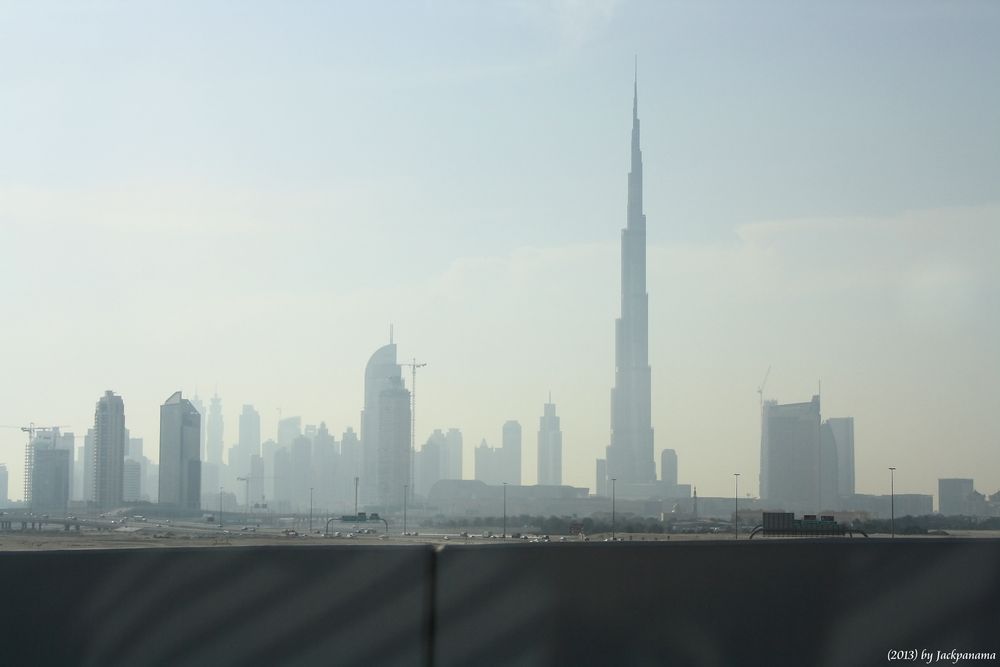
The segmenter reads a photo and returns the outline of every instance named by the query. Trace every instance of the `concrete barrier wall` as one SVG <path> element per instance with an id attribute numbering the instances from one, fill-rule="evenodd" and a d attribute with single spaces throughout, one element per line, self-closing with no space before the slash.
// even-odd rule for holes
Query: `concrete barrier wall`
<path id="1" fill-rule="evenodd" d="M 420 665 L 429 662 L 433 551 L 431 547 L 355 546 L 292 547 L 188 548 L 0 553 L 3 643 L 0 664 L 11 665 L 333 665 Z"/>
<path id="2" fill-rule="evenodd" d="M 320 546 L 232 547 L 0 553 L 2 651 L 0 664 L 165 665 L 589 665 L 736 664 L 849 665 L 886 664 L 888 650 L 1000 651 L 1000 541 L 935 539 L 837 540 L 448 546 L 436 552 L 429 546 Z"/>
<path id="3" fill-rule="evenodd" d="M 606 543 L 447 548 L 437 556 L 434 653 L 437 665 L 779 665 L 886 665 L 889 649 L 1000 651 L 1000 542 L 981 540 L 796 540 L 739 542 Z"/>

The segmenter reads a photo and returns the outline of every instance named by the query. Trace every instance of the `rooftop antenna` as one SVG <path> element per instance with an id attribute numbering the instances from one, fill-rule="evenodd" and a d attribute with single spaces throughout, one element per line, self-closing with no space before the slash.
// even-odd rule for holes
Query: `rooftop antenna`
<path id="1" fill-rule="evenodd" d="M 389 328 L 389 344 L 393 344 L 394 340 L 393 329 L 393 325 L 394 324 L 390 323 Z"/>

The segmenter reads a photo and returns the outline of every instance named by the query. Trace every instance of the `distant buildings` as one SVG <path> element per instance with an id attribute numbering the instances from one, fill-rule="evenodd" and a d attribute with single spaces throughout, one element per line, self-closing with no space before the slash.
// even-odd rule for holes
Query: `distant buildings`
<path id="1" fill-rule="evenodd" d="M 832 418 L 825 421 L 821 419 L 820 398 L 817 394 L 810 402 L 780 405 L 772 399 L 763 403 L 761 448 L 760 493 L 762 501 L 767 501 L 769 507 L 807 513 L 840 510 L 855 505 L 854 470 L 854 418 Z"/>
<path id="2" fill-rule="evenodd" d="M 102 509 L 115 508 L 123 502 L 124 465 L 127 437 L 125 428 L 124 405 L 121 397 L 108 390 L 99 400 L 95 409 L 94 428 L 94 472 L 95 476 L 94 493 L 97 506 Z"/>
<path id="3" fill-rule="evenodd" d="M 475 479 L 489 485 L 499 485 L 503 483 L 502 474 L 502 450 L 499 448 L 490 447 L 484 438 L 474 452 L 474 467 Z"/>
<path id="4" fill-rule="evenodd" d="M 973 508 L 975 496 L 974 483 L 973 479 L 961 478 L 944 478 L 938 480 L 938 500 L 939 512 L 943 515 L 961 515 L 970 516 L 975 513 Z"/>
<path id="5" fill-rule="evenodd" d="M 461 431 L 456 428 L 449 428 L 445 436 L 445 441 L 442 453 L 442 479 L 463 479 L 463 439 Z"/>
<path id="6" fill-rule="evenodd" d="M 502 430 L 501 469 L 502 481 L 513 485 L 520 485 L 522 477 L 522 429 L 520 423 L 514 420 L 510 420 L 504 423 Z"/>
<path id="7" fill-rule="evenodd" d="M 362 456 L 361 497 L 365 504 L 374 505 L 384 510 L 402 506 L 404 487 L 410 483 L 410 392 L 404 388 L 395 343 L 391 342 L 375 351 L 367 363 L 365 373 L 365 398 L 361 427 Z"/>
<path id="8" fill-rule="evenodd" d="M 677 486 L 678 482 L 678 462 L 676 450 L 671 449 L 664 449 L 661 453 L 661 481 L 666 485 L 673 487 Z"/>
<path id="9" fill-rule="evenodd" d="M 560 428 L 560 420 L 556 413 L 556 406 L 551 401 L 551 396 L 549 400 L 544 406 L 539 425 L 537 454 L 538 458 L 537 481 L 538 485 L 551 485 L 558 486 L 562 484 L 562 434 Z"/>
<path id="10" fill-rule="evenodd" d="M 596 460 L 595 483 L 595 496 L 606 497 L 608 496 L 608 487 L 607 464 L 606 459 L 601 458 Z"/>
<path id="11" fill-rule="evenodd" d="M 160 409 L 159 503 L 191 510 L 199 510 L 201 489 L 200 435 L 201 431 L 201 416 L 191 402 L 183 398 L 180 390 L 169 397 Z"/>
<path id="12" fill-rule="evenodd" d="M 140 462 L 131 458 L 125 459 L 123 470 L 123 501 L 128 502 L 133 502 L 141 500 L 142 478 L 142 466 Z"/>
<path id="13" fill-rule="evenodd" d="M 221 399 L 216 393 L 210 400 L 207 418 L 206 433 L 206 439 L 204 443 L 204 450 L 201 459 L 218 466 L 222 464 L 224 444 L 224 422 L 222 412 Z"/>

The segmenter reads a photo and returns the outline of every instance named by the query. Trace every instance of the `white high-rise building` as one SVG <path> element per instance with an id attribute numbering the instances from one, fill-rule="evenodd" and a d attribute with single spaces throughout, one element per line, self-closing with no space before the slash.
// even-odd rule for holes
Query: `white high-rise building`
<path id="1" fill-rule="evenodd" d="M 443 449 L 442 464 L 442 479 L 453 479 L 458 480 L 464 478 L 463 463 L 463 439 L 461 431 L 456 428 L 449 428 L 445 435 L 445 444 Z"/>
<path id="2" fill-rule="evenodd" d="M 373 504 L 385 510 L 402 506 L 404 489 L 410 482 L 410 392 L 404 388 L 400 366 L 397 362 L 397 348 L 390 338 L 390 343 L 378 349 L 369 360 L 365 372 L 365 403 L 362 415 L 362 429 L 361 433 L 362 451 L 361 498 L 367 504 Z"/>
<path id="3" fill-rule="evenodd" d="M 201 416 L 191 402 L 183 398 L 180 390 L 169 397 L 160 409 L 159 504 L 194 510 L 200 508 L 201 486 L 201 471 L 200 450 Z"/>
<path id="4" fill-rule="evenodd" d="M 556 414 L 556 405 L 550 401 L 544 405 L 544 413 L 540 419 L 538 435 L 538 464 L 537 485 L 562 485 L 562 435 L 560 427 L 560 419 Z"/>

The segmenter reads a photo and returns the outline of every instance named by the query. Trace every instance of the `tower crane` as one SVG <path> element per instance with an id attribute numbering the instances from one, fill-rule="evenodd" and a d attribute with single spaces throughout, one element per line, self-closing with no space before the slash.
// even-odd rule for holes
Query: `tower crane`
<path id="1" fill-rule="evenodd" d="M 415 389 L 416 377 L 416 372 L 418 368 L 422 368 L 428 365 L 424 362 L 418 362 L 414 357 L 411 362 L 399 364 L 402 366 L 406 366 L 411 368 L 411 426 L 409 473 L 409 494 L 414 494 L 414 469 L 415 447 L 415 399 L 416 393 Z"/>
<path id="2" fill-rule="evenodd" d="M 770 364 L 761 383 L 756 390 L 759 395 L 761 412 L 763 408 L 763 394 L 771 369 Z"/>

